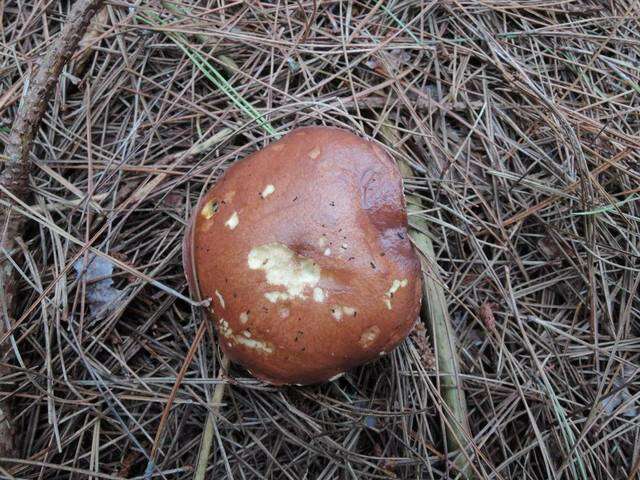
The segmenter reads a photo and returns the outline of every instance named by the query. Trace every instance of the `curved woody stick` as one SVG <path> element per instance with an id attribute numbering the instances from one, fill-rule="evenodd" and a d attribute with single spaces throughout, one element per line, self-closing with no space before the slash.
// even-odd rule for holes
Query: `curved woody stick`
<path id="1" fill-rule="evenodd" d="M 102 4 L 102 0 L 78 0 L 69 12 L 66 22 L 57 38 L 51 45 L 31 78 L 26 80 L 23 95 L 5 148 L 0 177 L 0 253 L 0 336 L 10 329 L 11 321 L 16 305 L 17 282 L 12 264 L 8 259 L 13 253 L 17 238 L 21 235 L 26 218 L 13 213 L 9 194 L 23 200 L 28 194 L 29 156 L 35 134 L 38 130 L 50 97 L 55 90 L 60 73 L 75 51 L 92 17 Z M 0 396 L 0 457 L 12 456 L 15 452 L 15 434 L 8 402 Z M 4 363 L 9 350 L 6 345 L 0 345 L 0 365 Z M 10 374 L 8 368 L 0 366 L 0 379 Z"/>

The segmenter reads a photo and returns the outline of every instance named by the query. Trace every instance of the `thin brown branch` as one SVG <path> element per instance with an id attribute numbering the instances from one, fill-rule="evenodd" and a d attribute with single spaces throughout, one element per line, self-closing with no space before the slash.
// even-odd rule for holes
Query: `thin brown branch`
<path id="1" fill-rule="evenodd" d="M 38 66 L 32 78 L 27 79 L 24 93 L 5 148 L 3 169 L 0 175 L 0 185 L 17 197 L 22 199 L 26 196 L 30 166 L 29 157 L 34 137 L 38 130 L 49 99 L 55 90 L 58 79 L 62 69 L 74 52 L 92 17 L 101 4 L 103 0 L 78 0 L 69 13 L 68 18 L 58 37 L 52 44 Z M 7 329 L 11 329 L 11 322 L 16 304 L 17 284 L 13 264 L 4 257 L 0 270 L 0 291 L 2 291 L 2 323 L 0 323 L 0 335 Z M 0 243 L 3 257 L 13 255 L 16 239 L 21 236 L 25 219 L 13 213 L 11 207 L 3 207 L 0 211 L 0 224 L 3 228 Z M 15 450 L 15 437 L 10 410 L 6 402 L 0 402 L 0 456 L 11 455 Z M 0 352 L 4 355 L 9 350 L 7 345 L 1 345 Z M 8 370 L 4 367 L 0 372 L 1 377 L 9 374 Z M 5 194 L 0 194 L 0 200 L 6 199 Z"/>

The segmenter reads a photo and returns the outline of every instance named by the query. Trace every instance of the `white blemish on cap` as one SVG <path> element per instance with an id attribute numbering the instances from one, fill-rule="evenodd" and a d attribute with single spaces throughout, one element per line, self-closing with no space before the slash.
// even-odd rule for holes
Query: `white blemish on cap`
<path id="1" fill-rule="evenodd" d="M 218 298 L 220 304 L 223 309 L 227 308 L 226 307 L 224 298 L 218 290 L 215 290 L 215 293 Z"/>
<path id="2" fill-rule="evenodd" d="M 225 226 L 232 230 L 236 228 L 239 223 L 239 218 L 238 214 L 235 210 L 233 213 L 225 223 Z"/>
<path id="3" fill-rule="evenodd" d="M 386 352 L 384 351 L 380 351 L 378 354 L 378 356 L 382 356 L 386 355 Z"/>
<path id="4" fill-rule="evenodd" d="M 236 193 L 236 192 L 234 189 L 233 191 L 227 192 L 224 197 L 224 203 L 230 203 L 234 197 Z"/>
<path id="5" fill-rule="evenodd" d="M 229 340 L 228 347 L 232 347 L 232 342 L 235 342 L 253 349 L 260 350 L 266 353 L 272 353 L 274 349 L 265 342 L 251 339 L 251 332 L 244 330 L 241 335 L 234 335 L 232 330 L 224 319 L 220 319 L 219 323 L 220 325 L 220 334 Z"/>
<path id="6" fill-rule="evenodd" d="M 318 243 L 319 247 L 323 248 L 324 247 L 327 245 L 328 241 L 326 237 L 324 235 L 319 238 Z"/>
<path id="7" fill-rule="evenodd" d="M 335 381 L 336 380 L 343 376 L 345 372 L 341 372 L 328 379 L 329 382 Z"/>
<path id="8" fill-rule="evenodd" d="M 264 189 L 261 194 L 260 194 L 263 199 L 275 192 L 275 188 L 274 185 L 270 184 L 264 188 Z"/>
<path id="9" fill-rule="evenodd" d="M 220 328 L 219 329 L 221 335 L 227 338 L 229 338 L 233 336 L 233 331 L 229 326 L 228 322 L 222 318 L 219 321 Z"/>
<path id="10" fill-rule="evenodd" d="M 316 147 L 309 152 L 309 156 L 313 159 L 316 159 L 320 154 L 320 149 L 317 147 Z"/>
<path id="11" fill-rule="evenodd" d="M 312 288 L 319 283 L 321 270 L 319 266 L 312 260 L 297 254 L 281 243 L 270 243 L 253 248 L 248 255 L 248 267 L 253 270 L 261 270 L 265 272 L 266 280 L 269 285 L 285 287 L 286 292 L 269 292 L 264 295 L 273 303 L 280 300 L 287 300 L 297 297 L 305 299 L 304 291 L 307 287 Z"/>
<path id="12" fill-rule="evenodd" d="M 247 312 L 242 312 L 239 316 L 239 318 L 240 322 L 244 324 L 248 322 L 249 318 L 249 313 Z"/>
<path id="13" fill-rule="evenodd" d="M 315 287 L 313 291 L 313 297 L 314 301 L 319 302 L 317 303 L 323 302 L 325 298 L 325 294 L 323 290 L 319 287 Z"/>
<path id="14" fill-rule="evenodd" d="M 344 314 L 348 316 L 355 316 L 357 312 L 355 308 L 350 307 L 346 306 L 343 306 L 342 309 Z"/>
<path id="15" fill-rule="evenodd" d="M 273 291 L 275 292 L 268 292 L 264 294 L 265 298 L 272 303 L 276 303 L 279 301 L 286 301 L 290 299 L 290 297 L 287 293 L 283 292 Z"/>
<path id="16" fill-rule="evenodd" d="M 391 287 L 388 292 L 391 296 L 402 287 L 406 287 L 408 283 L 407 279 L 399 280 L 395 279 L 397 280 L 394 280 Z"/>
<path id="17" fill-rule="evenodd" d="M 284 319 L 289 317 L 290 313 L 290 310 L 287 308 L 282 308 L 278 309 L 279 316 Z"/>
<path id="18" fill-rule="evenodd" d="M 341 246 L 342 249 L 345 250 L 349 247 L 348 246 L 346 243 L 343 243 Z"/>
<path id="19" fill-rule="evenodd" d="M 330 248 L 326 248 L 324 251 L 324 255 L 326 256 L 330 256 L 331 254 L 331 250 Z"/>
<path id="20" fill-rule="evenodd" d="M 407 279 L 400 280 L 394 279 L 391 286 L 385 294 L 383 300 L 388 309 L 392 309 L 391 300 L 396 292 L 401 288 L 405 287 L 409 284 Z"/>
<path id="21" fill-rule="evenodd" d="M 218 210 L 218 204 L 215 200 L 211 200 L 205 204 L 201 210 L 201 215 L 206 219 L 210 219 Z"/>
<path id="22" fill-rule="evenodd" d="M 248 338 L 241 336 L 236 336 L 235 339 L 237 343 L 256 350 L 264 352 L 269 354 L 273 353 L 273 348 L 266 343 L 266 342 Z"/>
<path id="23" fill-rule="evenodd" d="M 363 348 L 368 348 L 376 339 L 379 335 L 381 331 L 379 327 L 374 325 L 363 332 L 360 338 L 359 343 Z"/>
<path id="24" fill-rule="evenodd" d="M 357 310 L 352 307 L 340 305 L 334 305 L 331 309 L 331 311 L 333 318 L 339 321 L 345 316 L 352 316 L 352 317 L 356 316 Z"/>

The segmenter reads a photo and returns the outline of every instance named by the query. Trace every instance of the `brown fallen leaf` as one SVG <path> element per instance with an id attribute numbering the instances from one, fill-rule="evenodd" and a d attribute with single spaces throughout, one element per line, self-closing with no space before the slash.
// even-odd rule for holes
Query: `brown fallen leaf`
<path id="1" fill-rule="evenodd" d="M 479 308 L 479 316 L 484 325 L 488 330 L 495 331 L 496 327 L 496 322 L 494 314 L 494 310 L 498 306 L 494 303 L 485 301 Z"/>

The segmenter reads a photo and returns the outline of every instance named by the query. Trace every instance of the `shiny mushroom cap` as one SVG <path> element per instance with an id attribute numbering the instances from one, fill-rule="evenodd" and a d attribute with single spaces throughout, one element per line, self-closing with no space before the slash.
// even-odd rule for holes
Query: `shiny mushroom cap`
<path id="1" fill-rule="evenodd" d="M 396 347 L 411 330 L 418 316 L 421 298 L 420 263 L 407 234 L 407 219 L 400 173 L 393 159 L 378 146 L 342 129 L 322 127 L 305 127 L 293 131 L 277 141 L 231 166 L 215 186 L 206 193 L 194 213 L 185 242 L 185 269 L 191 285 L 204 298 L 212 298 L 210 313 L 215 323 L 223 351 L 234 361 L 244 366 L 256 377 L 274 384 L 310 384 L 335 379 L 347 370 L 375 359 Z"/>

